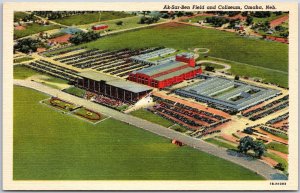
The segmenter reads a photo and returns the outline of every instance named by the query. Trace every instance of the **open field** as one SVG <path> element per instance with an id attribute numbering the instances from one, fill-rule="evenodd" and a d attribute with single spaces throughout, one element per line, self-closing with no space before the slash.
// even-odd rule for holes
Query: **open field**
<path id="1" fill-rule="evenodd" d="M 19 21 L 19 20 L 24 18 L 25 17 L 29 15 L 23 12 L 14 12 L 14 20 L 15 22 Z"/>
<path id="2" fill-rule="evenodd" d="M 165 127 L 169 127 L 173 125 L 174 125 L 174 123 L 162 117 L 151 112 L 146 110 L 147 109 L 140 109 L 135 111 L 134 111 L 130 113 L 132 115 L 149 121 L 163 126 Z"/>
<path id="3" fill-rule="evenodd" d="M 129 17 L 133 15 L 128 13 L 122 12 L 117 12 L 113 11 L 115 12 L 101 12 L 101 14 L 97 13 L 90 13 L 74 15 L 59 19 L 53 20 L 56 22 L 61 24 L 70 26 L 75 25 L 80 25 L 98 22 L 99 20 L 102 21 L 112 20 L 115 19 Z M 103 23 L 101 22 L 100 22 L 98 23 Z"/>
<path id="4" fill-rule="evenodd" d="M 287 72 L 288 68 L 288 45 L 276 42 L 265 41 L 263 40 L 246 38 L 235 35 L 237 34 L 212 29 L 208 29 L 192 26 L 182 24 L 172 23 L 170 24 L 164 24 L 154 27 L 119 34 L 100 38 L 99 40 L 85 44 L 90 48 L 97 48 L 106 50 L 110 50 L 128 48 L 139 48 L 159 46 L 171 47 L 177 49 L 187 50 L 189 48 L 194 48 L 198 47 L 211 49 L 208 55 L 249 64 L 256 66 L 260 66 L 272 69 L 276 69 L 282 71 Z"/>
<path id="5" fill-rule="evenodd" d="M 38 23 L 34 23 L 32 24 L 27 24 L 24 30 L 14 30 L 14 37 L 16 38 L 20 38 L 34 34 L 41 32 L 50 30 L 59 28 L 59 26 L 57 25 L 45 25 L 45 26 L 37 24 Z"/>
<path id="6" fill-rule="evenodd" d="M 13 75 L 14 79 L 25 79 L 34 75 L 39 74 L 38 72 L 25 66 L 21 65 L 17 65 L 13 67 Z"/>
<path id="7" fill-rule="evenodd" d="M 228 180 L 262 180 L 262 178 L 253 172 L 232 163 L 186 146 L 181 148 L 171 144 L 169 140 L 143 130 L 113 119 L 107 119 L 95 126 L 75 117 L 58 112 L 39 103 L 38 101 L 50 97 L 30 89 L 15 86 L 14 91 L 14 137 L 13 176 L 14 180 L 111 180 L 124 180 L 128 179 L 135 180 Z"/>
<path id="8" fill-rule="evenodd" d="M 41 72 L 36 71 L 23 65 L 14 65 L 13 70 L 13 75 L 14 79 L 25 79 L 30 78 L 30 79 L 41 83 L 57 89 L 61 89 L 61 86 L 66 87 L 68 87 L 68 81 L 52 76 Z"/>
<path id="9" fill-rule="evenodd" d="M 284 87 L 288 87 L 288 74 L 287 72 L 274 70 L 270 68 L 265 68 L 257 67 L 253 65 L 248 65 L 242 64 L 238 62 L 231 61 L 219 59 L 208 57 L 209 58 L 204 58 L 206 59 L 216 61 L 223 62 L 231 66 L 230 72 L 235 75 L 244 76 L 263 79 L 263 81 L 268 82 L 274 83 Z"/>

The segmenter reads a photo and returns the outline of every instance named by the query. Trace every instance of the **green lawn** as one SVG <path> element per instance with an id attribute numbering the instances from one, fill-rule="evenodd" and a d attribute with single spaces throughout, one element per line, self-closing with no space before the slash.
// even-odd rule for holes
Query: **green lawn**
<path id="1" fill-rule="evenodd" d="M 206 48 L 210 49 L 208 55 L 249 64 L 256 66 L 260 66 L 268 68 L 280 70 L 286 72 L 288 71 L 288 45 L 277 42 L 273 42 L 257 39 L 252 39 L 239 36 L 233 33 L 210 29 L 201 28 L 193 26 L 183 25 L 181 27 L 177 26 L 176 27 L 158 26 L 129 32 L 111 36 L 104 37 L 92 42 L 84 44 L 90 48 L 108 49 L 108 50 L 128 48 L 141 48 L 159 46 L 171 47 L 171 48 L 187 50 L 189 48 Z"/>
<path id="2" fill-rule="evenodd" d="M 207 57 L 209 58 L 204 58 L 210 60 L 223 62 L 229 64 L 231 67 L 230 72 L 235 75 L 244 76 L 263 79 L 263 81 L 268 82 L 274 83 L 280 85 L 284 87 L 288 87 L 288 75 L 286 72 L 282 72 L 271 69 L 258 67 L 255 66 L 242 64 L 238 62 L 224 60 L 213 58 Z"/>
<path id="3" fill-rule="evenodd" d="M 75 25 L 80 25 L 98 22 L 100 18 L 100 21 L 104 21 L 122 18 L 129 17 L 133 15 L 128 13 L 122 12 L 118 12 L 114 11 L 112 12 L 101 12 L 101 16 L 99 13 L 90 13 L 75 15 L 70 16 L 60 19 L 53 20 L 56 22 L 61 24 L 70 26 Z"/>
<path id="4" fill-rule="evenodd" d="M 186 146 L 180 148 L 170 143 L 170 140 L 113 119 L 108 119 L 96 125 L 94 125 L 70 115 L 63 114 L 39 103 L 39 101 L 49 97 L 49 96 L 27 88 L 14 86 L 14 95 L 13 164 L 13 180 L 20 180 L 136 180 L 260 180 L 264 179 L 253 172 L 232 163 Z"/>
<path id="5" fill-rule="evenodd" d="M 54 29 L 58 29 L 60 27 L 57 25 L 49 25 L 45 26 L 37 24 L 38 23 L 34 23 L 32 24 L 28 24 L 25 28 L 27 29 L 23 30 L 14 30 L 14 36 L 15 38 L 19 38 L 27 36 L 41 32 L 50 30 Z"/>
<path id="6" fill-rule="evenodd" d="M 45 80 L 44 84 L 47 84 L 47 82 L 54 83 L 67 84 L 68 82 L 68 81 L 52 76 L 45 73 L 39 72 L 30 68 L 27 67 L 23 65 L 15 65 L 13 68 L 13 78 L 16 79 L 25 79 L 30 77 L 34 75 L 44 75 L 43 80 Z M 52 84 L 51 86 L 53 86 Z"/>
<path id="7" fill-rule="evenodd" d="M 20 58 L 14 59 L 14 63 L 19 63 L 32 60 L 34 58 L 30 57 L 22 57 Z"/>
<path id="8" fill-rule="evenodd" d="M 283 153 L 288 154 L 288 146 L 280 143 L 275 142 L 271 142 L 269 143 L 265 146 L 269 149 L 275 150 Z"/>
<path id="9" fill-rule="evenodd" d="M 220 147 L 223 147 L 229 149 L 236 149 L 236 147 L 228 143 L 224 142 L 221 141 L 213 138 L 207 138 L 209 139 L 205 139 L 205 141 L 216 145 Z"/>
<path id="10" fill-rule="evenodd" d="M 36 71 L 25 66 L 21 65 L 15 65 L 13 68 L 13 75 L 14 79 L 25 79 L 34 75 L 35 75 L 40 73 Z"/>
<path id="11" fill-rule="evenodd" d="M 174 123 L 164 118 L 149 111 L 145 109 L 141 109 L 134 111 L 130 113 L 132 115 L 149 121 L 163 126 L 165 127 L 169 127 L 173 125 L 174 125 Z"/>
<path id="12" fill-rule="evenodd" d="M 288 162 L 286 160 L 279 156 L 273 153 L 265 152 L 264 155 L 265 156 L 270 158 L 274 160 L 279 163 L 282 163 L 284 166 L 285 171 L 289 170 L 288 169 Z"/>
<path id="13" fill-rule="evenodd" d="M 86 92 L 86 91 L 77 87 L 73 86 L 71 87 L 70 87 L 66 89 L 62 90 L 65 92 L 79 97 L 83 98 Z"/>

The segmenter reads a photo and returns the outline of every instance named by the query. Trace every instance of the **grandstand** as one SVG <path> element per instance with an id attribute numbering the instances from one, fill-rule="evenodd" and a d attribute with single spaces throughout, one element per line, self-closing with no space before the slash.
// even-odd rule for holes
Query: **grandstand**
<path id="1" fill-rule="evenodd" d="M 267 100 L 280 94 L 279 90 L 264 88 L 252 85 L 239 81 L 230 80 L 225 78 L 219 77 L 207 77 L 207 79 L 201 82 L 196 83 L 190 86 L 175 91 L 175 93 L 181 96 L 185 97 L 192 98 L 198 101 L 207 103 L 210 105 L 223 110 L 237 112 L 248 108 L 252 106 Z"/>
<path id="2" fill-rule="evenodd" d="M 144 85 L 139 84 L 119 78 L 94 71 L 86 71 L 78 74 L 79 78 L 78 77 L 76 86 L 92 92 L 98 94 L 106 96 L 126 102 L 134 102 L 138 100 L 146 95 L 151 92 L 152 88 Z"/>

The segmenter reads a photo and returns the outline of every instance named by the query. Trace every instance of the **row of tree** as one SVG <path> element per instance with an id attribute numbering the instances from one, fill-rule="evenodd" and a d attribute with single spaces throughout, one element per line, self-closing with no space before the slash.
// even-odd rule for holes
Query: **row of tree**
<path id="1" fill-rule="evenodd" d="M 143 16 L 142 18 L 141 16 L 139 23 L 142 24 L 150 24 L 158 22 L 160 19 L 158 16 L 151 17 L 147 17 Z"/>
<path id="2" fill-rule="evenodd" d="M 88 32 L 81 32 L 77 33 L 70 38 L 69 41 L 70 42 L 76 45 L 83 43 L 86 43 L 97 39 L 100 38 L 100 34 L 98 33 L 92 32 L 94 31 L 90 31 Z"/>
<path id="3" fill-rule="evenodd" d="M 17 51 L 25 53 L 28 53 L 37 51 L 37 48 L 43 46 L 43 44 L 40 40 L 36 39 L 29 38 L 25 38 L 25 39 L 18 40 L 16 44 L 14 46 L 14 52 Z"/>
<path id="4" fill-rule="evenodd" d="M 229 22 L 229 19 L 222 17 L 207 17 L 205 20 L 206 23 L 211 23 L 212 25 L 216 27 L 220 27 L 225 24 Z"/>
<path id="5" fill-rule="evenodd" d="M 49 20 L 54 19 L 58 19 L 66 17 L 73 15 L 79 15 L 89 13 L 96 13 L 100 11 L 34 11 L 33 14 L 36 15 L 46 18 L 51 19 Z"/>

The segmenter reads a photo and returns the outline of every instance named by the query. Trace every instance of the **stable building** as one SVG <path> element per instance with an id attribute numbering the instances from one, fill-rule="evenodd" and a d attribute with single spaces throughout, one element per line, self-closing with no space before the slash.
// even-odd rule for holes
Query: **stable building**
<path id="1" fill-rule="evenodd" d="M 88 91 L 98 94 L 106 96 L 126 102 L 135 102 L 137 101 L 152 91 L 152 88 L 144 85 L 139 84 L 119 78 L 100 73 L 93 71 L 86 71 L 78 74 L 77 84 L 76 82 L 77 87 L 82 88 Z"/>
<path id="2" fill-rule="evenodd" d="M 108 25 L 104 24 L 98 24 L 100 25 L 96 25 L 92 26 L 92 29 L 95 30 L 102 30 L 108 28 Z"/>
<path id="3" fill-rule="evenodd" d="M 138 71 L 133 72 L 128 76 L 128 80 L 130 80 L 142 84 L 157 88 L 164 88 L 176 84 L 185 80 L 193 78 L 198 75 L 202 73 L 202 70 L 200 66 L 196 67 L 195 64 L 195 60 L 192 54 L 180 54 L 176 56 L 175 61 L 173 60 L 168 61 L 168 62 L 152 66 L 152 67 L 142 69 Z"/>

